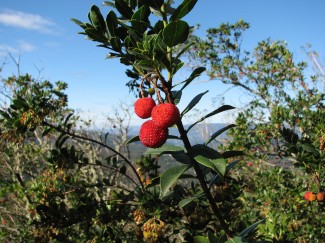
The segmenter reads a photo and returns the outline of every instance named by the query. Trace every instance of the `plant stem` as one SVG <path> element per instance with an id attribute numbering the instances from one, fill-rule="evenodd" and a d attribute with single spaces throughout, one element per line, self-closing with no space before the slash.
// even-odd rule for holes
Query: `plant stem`
<path id="1" fill-rule="evenodd" d="M 191 159 L 191 162 L 196 173 L 197 177 L 204 192 L 208 200 L 210 205 L 213 212 L 217 218 L 222 228 L 225 232 L 228 239 L 232 238 L 230 237 L 231 233 L 228 226 L 221 213 L 208 187 L 204 178 L 204 176 L 200 168 L 199 164 L 194 158 L 191 152 L 191 145 L 186 132 L 183 125 L 182 121 L 180 121 L 176 124 L 178 129 L 186 150 L 188 154 Z"/>

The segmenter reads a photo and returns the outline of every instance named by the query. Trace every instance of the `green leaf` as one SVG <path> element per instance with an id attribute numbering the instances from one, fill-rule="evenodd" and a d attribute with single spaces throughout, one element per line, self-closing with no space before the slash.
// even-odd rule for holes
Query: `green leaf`
<path id="1" fill-rule="evenodd" d="M 108 43 L 107 39 L 97 30 L 93 28 L 89 28 L 85 29 L 85 32 L 90 39 L 98 42 L 104 43 Z"/>
<path id="2" fill-rule="evenodd" d="M 70 20 L 81 27 L 85 26 L 84 25 L 84 23 L 77 19 L 71 18 Z"/>
<path id="3" fill-rule="evenodd" d="M 162 33 L 163 40 L 167 46 L 172 47 L 179 44 L 183 43 L 187 40 L 189 33 L 189 26 L 185 21 L 177 20 L 179 21 L 174 21 L 169 23 L 164 29 Z"/>
<path id="4" fill-rule="evenodd" d="M 172 95 L 174 99 L 174 104 L 177 105 L 180 101 L 182 96 L 182 92 L 180 91 L 171 91 L 172 93 Z"/>
<path id="5" fill-rule="evenodd" d="M 211 137 L 205 142 L 206 146 L 208 144 L 221 134 L 225 131 L 231 128 L 236 127 L 236 125 L 235 124 L 231 124 L 223 128 L 218 130 L 218 131 L 211 135 Z"/>
<path id="6" fill-rule="evenodd" d="M 111 45 L 113 50 L 117 52 L 120 52 L 121 50 L 121 46 L 122 48 L 120 40 L 116 37 L 113 37 L 109 39 Z"/>
<path id="7" fill-rule="evenodd" d="M 148 148 L 146 151 L 145 155 L 155 155 L 168 154 L 178 152 L 184 152 L 184 148 L 179 146 L 176 146 L 168 144 L 165 144 L 159 148 Z"/>
<path id="8" fill-rule="evenodd" d="M 148 18 L 150 14 L 150 11 L 148 7 L 147 6 L 143 6 L 137 10 L 132 16 L 131 20 L 131 24 L 134 29 L 140 33 L 143 34 L 149 25 L 149 21 Z"/>
<path id="9" fill-rule="evenodd" d="M 178 165 L 168 169 L 162 174 L 160 182 L 160 187 L 161 191 L 160 196 L 162 198 L 167 194 L 169 190 L 172 186 L 185 171 L 189 169 L 189 165 Z"/>
<path id="10" fill-rule="evenodd" d="M 126 145 L 130 144 L 134 142 L 140 141 L 140 140 L 139 136 L 135 136 L 131 138 L 126 142 Z"/>
<path id="11" fill-rule="evenodd" d="M 106 22 L 109 32 L 111 36 L 111 37 L 115 37 L 115 30 L 117 29 L 118 23 L 117 17 L 114 11 L 109 11 L 106 17 Z"/>
<path id="12" fill-rule="evenodd" d="M 175 21 L 180 19 L 187 15 L 193 8 L 195 5 L 197 1 L 198 0 L 184 0 L 175 10 L 171 16 L 170 19 L 170 21 Z"/>
<path id="13" fill-rule="evenodd" d="M 171 153 L 171 156 L 177 161 L 184 164 L 191 164 L 191 160 L 189 156 L 183 151 L 181 152 L 175 152 Z"/>
<path id="14" fill-rule="evenodd" d="M 209 147 L 203 144 L 197 144 L 193 146 L 192 147 L 192 152 L 194 156 L 197 155 L 203 155 L 208 158 L 211 159 L 216 159 L 223 158 L 221 154 L 217 151 L 216 150 Z"/>
<path id="15" fill-rule="evenodd" d="M 231 151 L 226 151 L 222 153 L 223 158 L 226 158 L 224 159 L 235 157 L 244 155 L 244 152 L 242 151 L 233 150 Z"/>
<path id="16" fill-rule="evenodd" d="M 191 43 L 185 46 L 182 50 L 182 51 L 179 52 L 175 58 L 177 59 L 181 57 L 181 55 L 187 51 L 191 46 L 195 44 L 195 42 L 191 42 Z"/>
<path id="17" fill-rule="evenodd" d="M 146 5 L 156 9 L 160 9 L 163 4 L 164 4 L 164 0 L 141 0 L 140 2 Z"/>
<path id="18" fill-rule="evenodd" d="M 181 207 L 181 208 L 187 205 L 196 199 L 197 199 L 205 195 L 203 190 L 198 191 L 193 197 L 192 197 L 184 199 L 179 202 L 179 207 Z"/>
<path id="19" fill-rule="evenodd" d="M 194 243 L 210 243 L 209 239 L 207 237 L 203 236 L 195 236 L 194 239 Z"/>
<path id="20" fill-rule="evenodd" d="M 115 8 L 115 4 L 112 2 L 108 1 L 104 1 L 102 4 L 102 6 L 107 6 Z"/>
<path id="21" fill-rule="evenodd" d="M 195 160 L 202 165 L 203 165 L 211 169 L 217 173 L 223 176 L 224 176 L 226 169 L 226 162 L 223 158 L 211 160 L 202 155 L 198 155 L 194 157 Z"/>
<path id="22" fill-rule="evenodd" d="M 207 118 L 222 112 L 232 109 L 236 108 L 235 107 L 228 105 L 224 105 L 215 110 L 211 112 L 205 116 L 201 118 L 190 126 L 187 130 L 187 132 L 194 126 L 200 122 L 204 121 Z"/>
<path id="23" fill-rule="evenodd" d="M 229 164 L 227 164 L 226 168 L 226 172 L 230 171 L 230 170 L 236 166 L 240 161 L 241 160 L 237 160 L 235 161 L 234 161 Z"/>
<path id="24" fill-rule="evenodd" d="M 115 7 L 121 15 L 127 19 L 131 19 L 133 14 L 133 11 L 124 0 L 115 0 Z"/>
<path id="25" fill-rule="evenodd" d="M 91 21 L 94 26 L 97 30 L 99 30 L 103 33 L 107 32 L 106 31 L 106 24 L 102 15 L 99 8 L 95 5 L 92 5 L 90 11 Z"/>
<path id="26" fill-rule="evenodd" d="M 265 219 L 261 219 L 263 220 L 260 220 L 256 222 L 250 226 L 248 227 L 244 230 L 237 236 L 241 237 L 244 237 L 254 230 L 257 226 L 265 221 Z"/>
<path id="27" fill-rule="evenodd" d="M 200 101 L 204 94 L 205 95 L 208 91 L 208 90 L 204 92 L 200 94 L 199 94 L 192 99 L 191 101 L 183 111 L 181 114 L 181 117 L 185 115 L 188 112 Z"/>
<path id="28" fill-rule="evenodd" d="M 29 106 L 27 102 L 23 99 L 19 97 L 20 98 L 15 99 L 12 101 L 14 106 L 18 109 L 29 109 Z"/>
<path id="29" fill-rule="evenodd" d="M 185 83 L 181 89 L 182 90 L 184 90 L 186 86 L 188 86 L 193 80 L 201 75 L 206 69 L 205 67 L 200 67 L 196 68 L 191 74 L 190 77 L 182 82 L 179 83 L 173 86 L 174 87 L 183 83 Z"/>

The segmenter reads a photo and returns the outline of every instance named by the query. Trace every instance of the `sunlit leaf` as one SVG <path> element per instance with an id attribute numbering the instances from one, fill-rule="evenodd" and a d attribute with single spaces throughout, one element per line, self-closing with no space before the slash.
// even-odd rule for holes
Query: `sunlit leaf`
<path id="1" fill-rule="evenodd" d="M 170 21 L 175 21 L 180 19 L 187 15 L 193 8 L 195 5 L 197 1 L 198 0 L 183 0 L 183 2 L 177 7 L 173 13 L 170 18 Z"/>
<path id="2" fill-rule="evenodd" d="M 106 32 L 106 24 L 104 19 L 101 13 L 99 8 L 95 5 L 92 5 L 90 11 L 91 21 L 96 29 L 104 33 Z"/>

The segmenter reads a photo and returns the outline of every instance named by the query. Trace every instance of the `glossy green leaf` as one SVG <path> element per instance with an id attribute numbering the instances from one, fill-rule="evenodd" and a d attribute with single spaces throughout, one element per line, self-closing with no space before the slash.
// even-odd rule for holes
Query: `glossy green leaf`
<path id="1" fill-rule="evenodd" d="M 173 153 L 178 152 L 184 152 L 184 148 L 182 147 L 169 144 L 165 144 L 159 148 L 148 148 L 146 151 L 145 155 L 157 155 Z"/>
<path id="2" fill-rule="evenodd" d="M 103 33 L 107 32 L 106 31 L 106 24 L 104 19 L 101 13 L 99 8 L 95 5 L 92 5 L 90 11 L 91 21 L 95 28 Z"/>
<path id="3" fill-rule="evenodd" d="M 133 11 L 124 0 L 115 0 L 115 7 L 121 15 L 127 19 L 131 19 L 133 14 Z"/>
<path id="4" fill-rule="evenodd" d="M 163 40 L 166 44 L 167 46 L 172 47 L 185 42 L 187 40 L 189 33 L 189 26 L 185 21 L 177 20 L 179 21 L 174 21 L 169 23 L 164 29 L 162 33 Z"/>
<path id="5" fill-rule="evenodd" d="M 210 243 L 209 239 L 207 237 L 203 236 L 196 236 L 192 239 L 194 239 L 194 243 Z"/>
<path id="6" fill-rule="evenodd" d="M 111 37 L 114 37 L 115 36 L 115 32 L 118 26 L 118 22 L 117 17 L 114 11 L 109 11 L 106 17 L 106 23 Z"/>
<path id="7" fill-rule="evenodd" d="M 160 183 L 160 190 L 161 188 L 160 197 L 162 198 L 167 194 L 170 189 L 178 179 L 185 171 L 189 169 L 189 166 L 187 165 L 179 165 L 175 166 L 166 170 L 161 176 Z"/>
<path id="8" fill-rule="evenodd" d="M 225 131 L 231 128 L 236 127 L 236 125 L 235 124 L 231 124 L 227 126 L 218 130 L 218 131 L 211 135 L 211 137 L 205 142 L 206 146 L 208 144 L 221 134 Z"/>
<path id="9" fill-rule="evenodd" d="M 184 110 L 182 111 L 181 116 L 183 116 L 193 108 L 201 99 L 208 91 L 208 90 L 204 92 L 200 94 L 199 94 L 193 98 Z"/>
<path id="10" fill-rule="evenodd" d="M 193 8 L 197 2 L 197 0 L 183 0 L 183 2 L 177 7 L 173 13 L 170 18 L 170 21 L 175 21 L 180 19 L 187 15 Z"/>
<path id="11" fill-rule="evenodd" d="M 197 155 L 203 155 L 208 158 L 211 159 L 216 159 L 223 158 L 221 154 L 216 150 L 206 145 L 202 144 L 197 144 L 193 146 L 192 147 L 192 152 L 194 156 Z"/>
<path id="12" fill-rule="evenodd" d="M 187 130 L 187 132 L 194 126 L 200 122 L 204 121 L 205 119 L 215 115 L 222 112 L 232 109 L 236 108 L 235 107 L 228 105 L 224 105 L 215 110 L 209 113 L 203 117 L 201 118 L 190 126 L 189 127 Z"/>
<path id="13" fill-rule="evenodd" d="M 146 30 L 149 25 L 149 20 L 148 18 L 150 14 L 150 11 L 148 7 L 147 6 L 143 6 L 140 8 L 132 15 L 131 22 L 132 27 L 140 33 L 142 34 Z"/>
<path id="14" fill-rule="evenodd" d="M 217 159 L 212 159 L 214 160 L 209 159 L 202 155 L 198 155 L 194 157 L 195 160 L 202 165 L 203 165 L 211 169 L 217 173 L 223 176 L 225 174 L 226 168 L 226 162 L 223 158 Z"/>
<path id="15" fill-rule="evenodd" d="M 256 228 L 257 226 L 265 221 L 265 219 L 261 219 L 263 220 L 260 220 L 256 222 L 250 226 L 248 227 L 244 230 L 237 236 L 241 237 L 245 237 L 246 236 Z"/>

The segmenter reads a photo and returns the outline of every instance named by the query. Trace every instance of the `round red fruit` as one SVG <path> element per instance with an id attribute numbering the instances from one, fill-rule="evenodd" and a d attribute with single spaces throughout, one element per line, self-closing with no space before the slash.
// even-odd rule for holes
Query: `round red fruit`
<path id="1" fill-rule="evenodd" d="M 139 98 L 134 104 L 134 110 L 138 117 L 145 119 L 151 117 L 151 114 L 152 110 L 156 105 L 155 101 L 151 98 L 149 97 L 145 97 L 143 98 Z"/>
<path id="2" fill-rule="evenodd" d="M 176 105 L 169 103 L 163 103 L 165 104 L 160 104 L 154 107 L 152 111 L 152 119 L 157 125 L 157 126 L 165 128 L 170 127 L 176 124 L 180 119 L 180 113 Z"/>
<path id="3" fill-rule="evenodd" d="M 311 201 L 311 202 L 316 200 L 316 196 L 313 192 L 307 191 L 304 196 L 304 197 L 307 201 Z"/>
<path id="4" fill-rule="evenodd" d="M 148 147 L 152 148 L 156 148 L 160 147 L 166 142 L 168 134 L 168 129 L 157 126 L 152 120 L 150 120 L 143 123 L 140 129 L 139 137 L 142 144 Z"/>
<path id="5" fill-rule="evenodd" d="M 325 193 L 323 192 L 318 192 L 316 196 L 317 200 L 317 201 L 322 202 L 324 202 L 325 197 Z"/>

